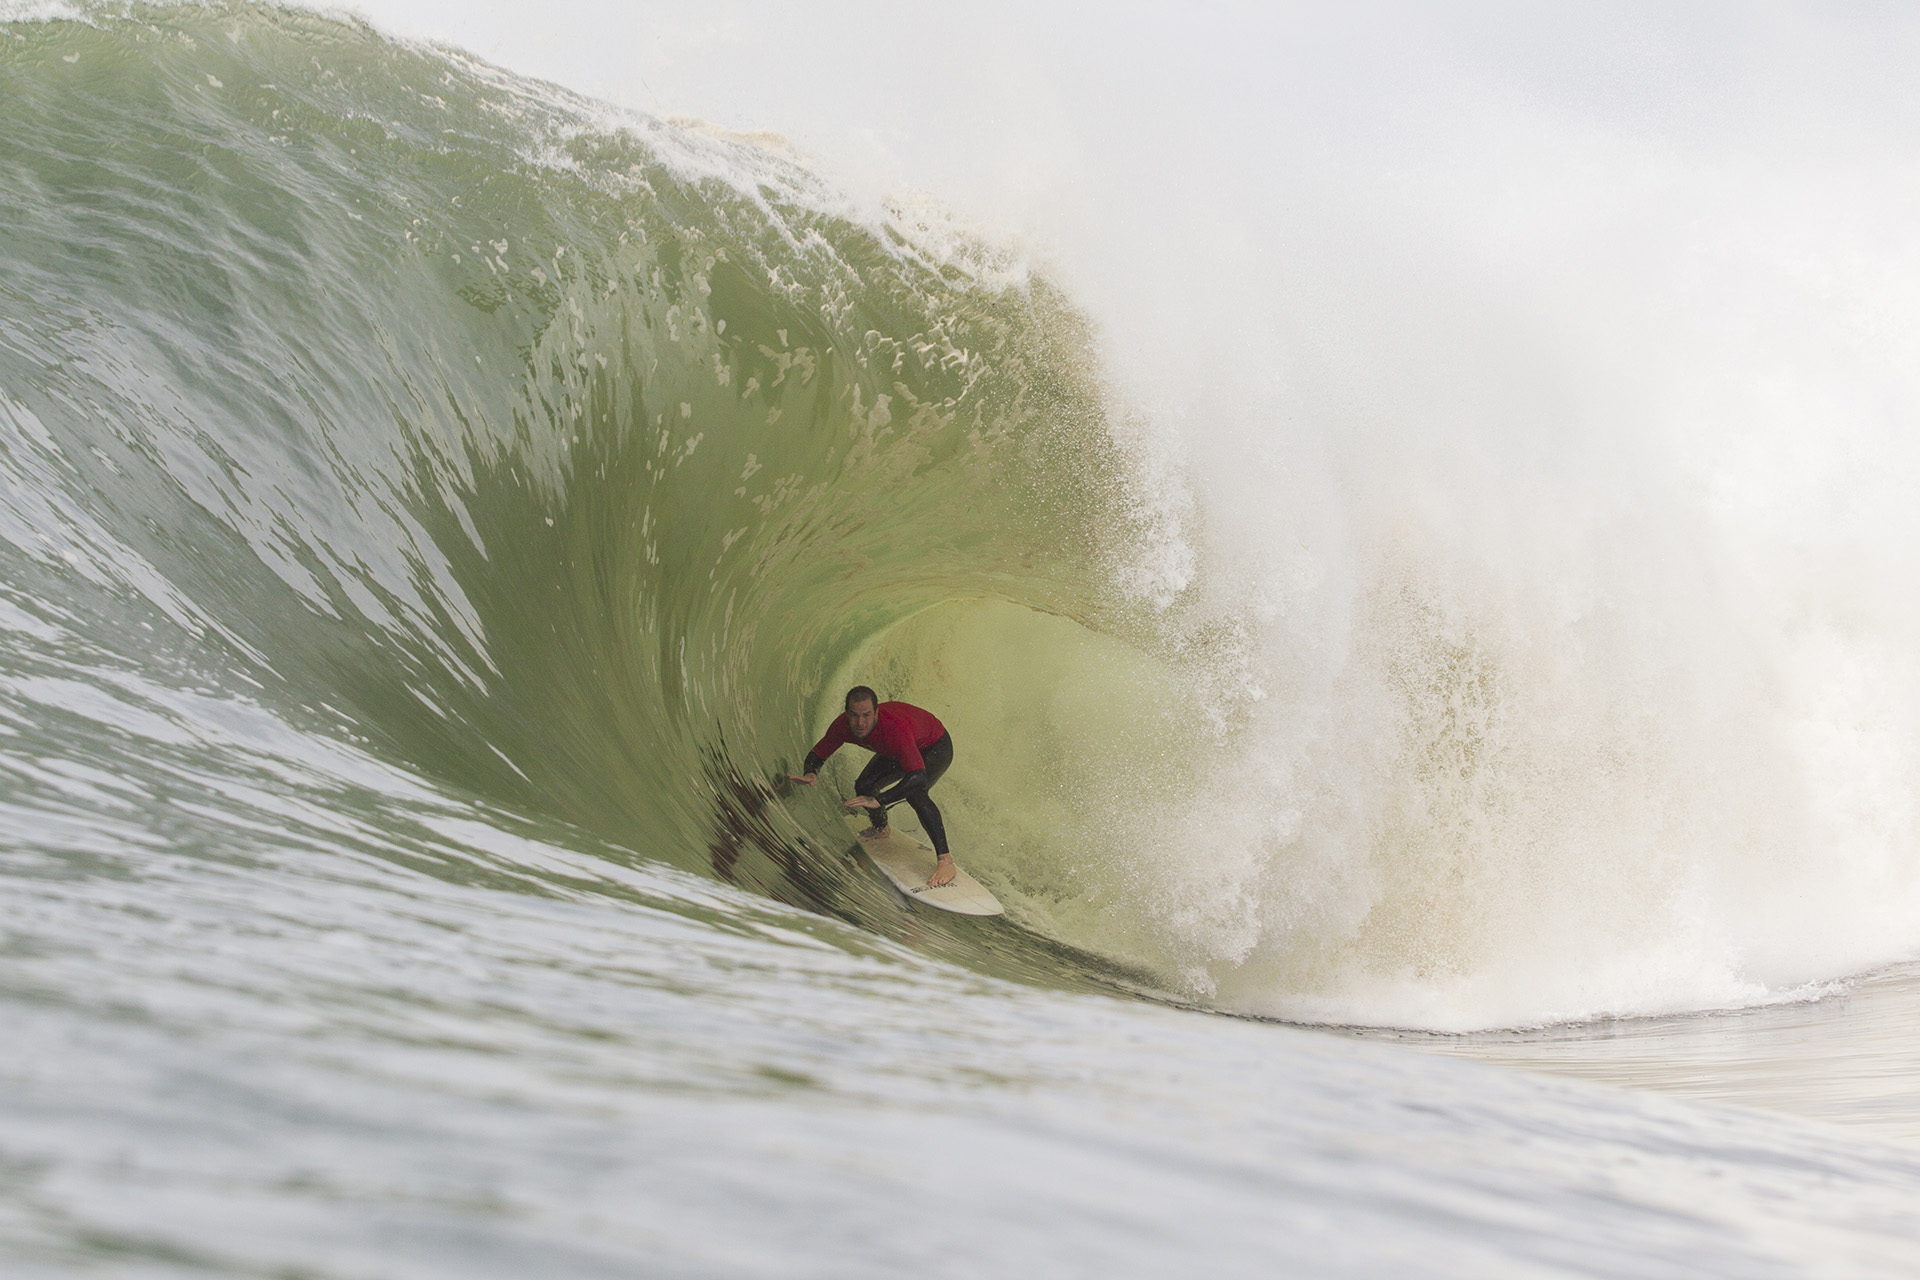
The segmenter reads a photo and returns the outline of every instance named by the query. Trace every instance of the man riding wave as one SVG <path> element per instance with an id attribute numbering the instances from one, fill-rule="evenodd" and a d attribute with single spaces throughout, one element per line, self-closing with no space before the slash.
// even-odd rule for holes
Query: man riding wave
<path id="1" fill-rule="evenodd" d="M 913 809 L 934 846 L 938 863 L 927 885 L 934 888 L 951 882 L 956 874 L 940 812 L 928 793 L 953 761 L 951 735 L 931 712 L 901 701 L 879 702 L 874 689 L 860 685 L 847 692 L 844 711 L 807 755 L 801 775 L 787 774 L 792 781 L 814 786 L 820 767 L 840 746 L 850 742 L 875 753 L 855 782 L 855 796 L 845 802 L 847 807 L 870 810 L 871 827 L 859 835 L 865 841 L 888 836 L 887 806 L 904 801 Z"/>

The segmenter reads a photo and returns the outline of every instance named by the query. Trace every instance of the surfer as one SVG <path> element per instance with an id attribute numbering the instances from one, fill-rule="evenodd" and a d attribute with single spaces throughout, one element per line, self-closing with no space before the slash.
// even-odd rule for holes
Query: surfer
<path id="1" fill-rule="evenodd" d="M 871 827 L 859 835 L 865 841 L 888 836 L 887 807 L 904 800 L 916 813 L 937 854 L 936 867 L 928 881 L 929 888 L 951 883 L 956 873 L 940 813 L 928 792 L 952 764 L 952 739 L 939 720 L 926 710 L 904 702 L 879 702 L 874 689 L 858 685 L 846 694 L 843 711 L 805 758 L 802 775 L 788 774 L 789 779 L 811 787 L 821 766 L 841 745 L 851 742 L 875 753 L 855 783 L 855 796 L 845 802 L 847 807 L 870 810 Z"/>

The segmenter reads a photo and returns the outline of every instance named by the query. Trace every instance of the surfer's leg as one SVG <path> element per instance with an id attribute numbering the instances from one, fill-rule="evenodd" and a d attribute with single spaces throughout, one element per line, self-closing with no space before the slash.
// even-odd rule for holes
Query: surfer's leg
<path id="1" fill-rule="evenodd" d="M 953 758 L 953 744 L 950 732 L 925 749 L 922 754 L 926 775 L 926 785 L 929 790 L 944 774 L 951 765 Z"/>
<path id="2" fill-rule="evenodd" d="M 918 817 L 937 854 L 947 854 L 949 850 L 942 816 L 929 794 L 931 788 L 944 774 L 951 765 L 953 757 L 953 745 L 950 732 L 922 752 L 926 776 L 926 789 L 914 791 L 904 798 Z"/>
<path id="3" fill-rule="evenodd" d="M 906 796 L 906 802 L 911 806 L 918 817 L 922 827 L 931 840 L 936 854 L 947 855 L 949 850 L 943 821 L 939 810 L 926 791 L 916 791 Z"/>
<path id="4" fill-rule="evenodd" d="M 876 754 L 857 778 L 854 787 L 854 794 L 877 798 L 881 790 L 902 776 L 896 760 Z M 866 810 L 873 829 L 884 831 L 889 824 L 885 807 Z"/>

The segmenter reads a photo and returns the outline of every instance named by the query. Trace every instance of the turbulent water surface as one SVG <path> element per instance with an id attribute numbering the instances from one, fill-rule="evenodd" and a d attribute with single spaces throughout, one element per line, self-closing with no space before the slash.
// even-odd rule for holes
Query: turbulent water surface
<path id="1" fill-rule="evenodd" d="M 626 115 L 349 21 L 262 6 L 16 11 L 0 28 L 0 1079 L 0 1242 L 9 1274 L 482 1275 L 1306 1274 L 1911 1275 L 1920 1263 L 1911 971 L 1848 976 L 1910 955 L 1919 877 L 1904 814 L 1852 821 L 1823 860 L 1792 841 L 1840 826 L 1787 800 L 1708 841 L 1724 814 L 1777 787 L 1787 747 L 1717 783 L 1744 720 L 1652 716 L 1672 690 L 1609 608 L 1513 592 L 1502 628 L 1421 576 L 1432 563 L 1356 551 L 1352 581 L 1286 556 L 1303 594 L 1234 596 L 1167 450 L 1110 391 L 1082 310 L 1019 259 L 910 206 L 859 216 L 774 139 Z M 815 793 L 779 784 L 856 679 L 937 709 L 960 752 L 941 799 L 963 860 L 1010 908 L 989 922 L 909 908 L 850 847 L 844 758 Z M 1298 616 L 1332 578 L 1352 589 L 1340 622 Z M 1730 849 L 1757 859 L 1779 896 L 1729 877 Z M 1423 1030 L 1341 1035 L 1263 1018 Z M 1609 685 L 1580 656 L 1627 653 Z"/>

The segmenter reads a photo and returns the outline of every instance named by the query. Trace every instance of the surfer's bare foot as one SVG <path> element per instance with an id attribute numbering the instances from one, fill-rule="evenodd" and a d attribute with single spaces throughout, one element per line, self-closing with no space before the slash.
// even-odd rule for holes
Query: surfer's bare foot
<path id="1" fill-rule="evenodd" d="M 946 854 L 940 854 L 937 859 L 936 867 L 927 883 L 928 887 L 939 887 L 949 883 L 956 877 L 957 869 L 950 855 Z"/>
<path id="2" fill-rule="evenodd" d="M 888 838 L 890 828 L 882 826 L 873 826 L 858 833 L 860 840 L 874 840 Z"/>

